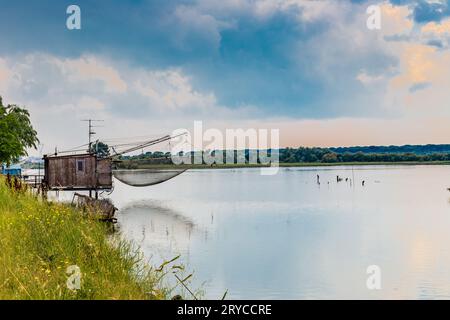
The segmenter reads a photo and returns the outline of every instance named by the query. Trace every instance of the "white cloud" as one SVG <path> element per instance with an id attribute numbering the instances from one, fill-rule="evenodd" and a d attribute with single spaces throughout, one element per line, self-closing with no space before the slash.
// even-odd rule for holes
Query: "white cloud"
<path id="1" fill-rule="evenodd" d="M 370 85 L 380 81 L 384 80 L 384 76 L 382 75 L 372 75 L 368 74 L 365 70 L 362 70 L 356 77 L 358 81 L 365 85 Z"/>
<path id="2" fill-rule="evenodd" d="M 320 80 L 320 85 L 343 89 L 343 98 L 336 107 L 349 108 L 347 114 L 357 113 L 361 108 L 378 110 L 382 107 L 399 117 L 394 121 L 362 119 L 328 120 L 300 120 L 284 119 L 279 122 L 265 120 L 258 112 L 258 106 L 247 106 L 237 110 L 221 105 L 214 92 L 205 91 L 195 86 L 192 78 L 183 69 L 174 67 L 155 69 L 132 66 L 97 55 L 89 54 L 76 58 L 63 58 L 49 54 L 33 53 L 23 56 L 0 56 L 0 92 L 6 103 L 18 103 L 29 107 L 42 141 L 51 149 L 55 144 L 67 147 L 83 143 L 86 139 L 85 125 L 77 120 L 90 117 L 105 119 L 105 127 L 98 131 L 106 137 L 166 133 L 175 128 L 189 126 L 193 120 L 214 121 L 214 125 L 224 127 L 268 126 L 272 124 L 284 129 L 282 137 L 290 137 L 289 144 L 325 144 L 333 137 L 333 145 L 357 143 L 390 143 L 389 137 L 406 142 L 431 141 L 438 133 L 427 135 L 425 126 L 420 132 L 424 139 L 407 126 L 420 124 L 420 116 L 431 112 L 446 119 L 450 112 L 447 103 L 450 99 L 449 52 L 424 45 L 427 40 L 447 36 L 449 28 L 446 20 L 441 24 L 430 23 L 418 30 L 412 23 L 408 6 L 393 6 L 382 0 L 382 30 L 373 32 L 366 28 L 366 12 L 364 6 L 352 4 L 348 1 L 272 0 L 251 1 L 247 0 L 201 0 L 190 6 L 182 5 L 177 7 L 172 16 L 182 26 L 174 36 L 176 42 L 187 50 L 191 49 L 194 32 L 198 37 L 199 47 L 219 49 L 222 30 L 240 27 L 238 22 L 249 17 L 263 23 L 280 12 L 291 15 L 301 23 L 325 22 L 312 37 L 297 37 L 294 31 L 283 52 L 289 61 L 289 67 L 305 74 L 305 79 Z M 331 105 L 342 96 L 329 94 L 327 111 L 335 111 Z M 377 140 L 377 128 L 387 129 L 382 139 Z M 404 36 L 402 41 L 386 41 L 385 37 Z M 429 84 L 422 90 L 410 90 L 413 85 Z M 399 64 L 385 62 L 386 57 L 398 60 Z M 368 127 L 371 135 L 363 139 Z M 443 120 L 439 128 L 445 133 Z M 344 113 L 340 108 L 335 114 Z M 403 134 L 396 134 L 399 127 Z M 245 121 L 252 117 L 253 123 Z M 431 120 L 425 124 L 432 126 Z"/>
<path id="3" fill-rule="evenodd" d="M 389 36 L 401 34 L 408 34 L 412 32 L 414 27 L 414 24 L 411 18 L 412 13 L 412 9 L 407 6 L 395 6 L 385 1 L 381 6 L 382 27 L 380 31 L 383 36 Z"/>
<path id="4" fill-rule="evenodd" d="M 162 112 L 169 109 L 183 109 L 187 110 L 220 108 L 213 93 L 203 93 L 193 88 L 190 78 L 180 69 L 151 70 L 120 65 L 112 61 L 96 56 L 83 56 L 75 59 L 61 58 L 52 55 L 36 53 L 22 56 L 0 58 L 0 76 L 3 93 L 26 104 L 40 103 L 44 109 L 52 108 L 56 106 L 66 105 L 79 106 L 82 110 L 84 105 L 89 105 L 95 109 L 104 109 L 113 112 L 115 107 L 114 100 L 122 98 L 134 98 L 142 102 L 141 111 L 155 111 Z M 130 105 L 135 102 L 130 100 Z"/>
<path id="5" fill-rule="evenodd" d="M 190 6 L 180 5 L 175 10 L 173 14 L 176 21 L 180 26 L 177 32 L 172 35 L 177 46 L 182 49 L 189 51 L 193 41 L 193 35 L 195 35 L 195 41 L 201 41 L 203 47 L 207 44 L 214 49 L 219 49 L 221 38 L 220 32 L 225 29 L 233 28 L 234 26 L 233 22 L 224 21 L 208 13 L 201 12 Z"/>
<path id="6" fill-rule="evenodd" d="M 11 77 L 11 73 L 7 65 L 5 60 L 0 58 L 0 90 L 3 91 L 7 90 L 8 79 L 12 78 Z"/>
<path id="7" fill-rule="evenodd" d="M 140 94 L 148 98 L 150 104 L 162 109 L 166 108 L 174 110 L 178 109 L 195 108 L 207 109 L 208 108 L 213 108 L 217 106 L 216 98 L 213 93 L 205 94 L 201 93 L 193 89 L 189 78 L 183 74 L 180 70 L 167 70 L 163 71 L 143 71 L 133 85 Z"/>
<path id="8" fill-rule="evenodd" d="M 421 30 L 425 33 L 442 34 L 450 35 L 450 19 L 447 19 L 439 23 L 433 21 L 428 23 L 423 26 Z"/>
<path id="9" fill-rule="evenodd" d="M 346 1 L 326 0 L 237 0 L 230 0 L 226 1 L 220 0 L 197 0 L 194 4 L 189 6 L 191 9 L 201 13 L 223 18 L 228 17 L 235 17 L 243 14 L 250 15 L 261 20 L 268 19 L 280 12 L 289 13 L 294 13 L 298 16 L 299 20 L 309 22 L 336 17 L 340 14 L 342 9 L 352 7 Z"/>
<path id="10" fill-rule="evenodd" d="M 89 118 L 105 119 L 105 128 L 99 131 L 107 137 L 154 134 L 166 134 L 179 127 L 183 127 L 197 119 L 204 120 L 210 118 L 232 119 L 235 115 L 234 111 L 218 104 L 213 92 L 201 92 L 195 89 L 189 76 L 180 69 L 153 70 L 125 65 L 99 56 L 90 55 L 77 58 L 62 58 L 47 54 L 36 53 L 23 56 L 10 56 L 0 57 L 0 93 L 6 103 L 15 103 L 25 106 L 30 110 L 33 122 L 45 147 L 44 152 L 53 151 L 53 146 L 58 145 L 60 150 L 69 147 L 82 144 L 86 137 L 84 125 L 79 120 Z M 239 110 L 241 117 L 255 111 L 248 107 L 244 107 Z"/>
<path id="11" fill-rule="evenodd" d="M 121 77 L 118 71 L 112 66 L 99 59 L 94 56 L 88 56 L 83 56 L 77 59 L 62 59 L 54 57 L 47 57 L 50 61 L 61 69 L 62 74 L 67 80 L 75 85 L 78 83 L 88 81 L 95 81 L 97 80 L 103 82 L 106 92 L 113 93 L 125 93 L 128 87 L 124 80 Z"/>

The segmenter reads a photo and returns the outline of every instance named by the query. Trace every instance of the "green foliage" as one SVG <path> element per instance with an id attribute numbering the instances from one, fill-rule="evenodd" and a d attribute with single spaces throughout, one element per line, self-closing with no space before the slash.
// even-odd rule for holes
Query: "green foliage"
<path id="1" fill-rule="evenodd" d="M 419 163 L 426 162 L 438 162 L 450 161 L 450 145 L 429 145 L 425 146 L 375 147 L 321 148 L 313 147 L 285 148 L 279 150 L 279 162 L 286 164 L 316 163 L 320 164 L 359 163 L 374 163 L 415 162 Z M 121 157 L 122 162 L 118 166 L 122 168 L 134 169 L 139 168 L 151 168 L 157 165 L 167 165 L 172 164 L 170 154 L 159 152 L 147 153 L 134 156 Z M 194 164 L 195 155 L 202 159 L 201 152 L 196 151 L 185 155 L 191 158 L 191 164 Z M 244 165 L 255 165 L 255 163 L 249 163 L 249 150 L 245 150 L 244 155 L 245 161 Z M 234 164 L 230 163 L 226 166 L 233 167 L 237 164 L 238 152 L 234 149 Z M 226 151 L 213 151 L 216 152 L 223 152 L 223 160 L 227 158 Z M 414 152 L 399 152 L 405 150 L 414 150 Z M 198 166 L 204 165 L 204 162 Z"/>
<path id="2" fill-rule="evenodd" d="M 301 147 L 297 149 L 289 148 L 280 150 L 280 163 L 327 163 L 374 162 L 418 162 L 441 161 L 450 161 L 450 153 L 433 153 L 425 154 L 408 152 L 404 153 L 389 152 L 381 153 L 366 152 L 360 151 L 354 152 L 350 152 L 347 150 L 359 150 L 358 147 L 346 148 L 305 148 Z M 372 147 L 371 150 L 378 150 L 377 147 Z M 403 150 L 399 146 L 397 150 Z M 408 147 L 407 149 L 412 149 Z"/>
<path id="3" fill-rule="evenodd" d="M 330 152 L 331 153 L 327 153 L 322 157 L 322 161 L 327 163 L 331 163 L 338 162 L 338 155 L 336 153 Z"/>
<path id="4" fill-rule="evenodd" d="M 166 276 L 146 263 L 138 249 L 128 242 L 122 239 L 119 234 L 111 234 L 110 228 L 102 222 L 86 217 L 78 210 L 68 205 L 41 201 L 28 193 L 17 193 L 6 187 L 4 178 L 0 178 L 0 299 L 154 299 L 167 299 L 171 291 L 164 283 Z M 67 268 L 72 265 L 79 266 L 81 273 L 81 288 L 77 291 L 70 290 L 66 285 L 68 277 Z"/>
<path id="5" fill-rule="evenodd" d="M 95 153 L 101 158 L 108 157 L 110 154 L 109 150 L 109 146 L 107 144 L 100 141 L 95 142 L 97 143 L 92 144 L 91 148 L 91 152 L 94 153 Z"/>
<path id="6" fill-rule="evenodd" d="M 433 154 L 437 153 L 442 154 L 450 153 L 450 144 L 429 144 L 427 145 L 414 145 L 392 146 L 364 146 L 342 147 L 337 147 L 329 148 L 330 150 L 339 154 L 348 153 L 352 154 L 360 152 L 366 154 L 407 154 L 407 153 L 420 155 Z"/>
<path id="7" fill-rule="evenodd" d="M 141 154 L 130 156 L 122 156 L 119 158 L 120 162 L 116 163 L 116 167 L 122 169 L 135 169 L 139 168 L 144 165 L 165 165 L 172 164 L 171 155 L 169 152 L 164 153 L 164 152 L 157 151 L 155 152 L 148 152 Z"/>
<path id="8" fill-rule="evenodd" d="M 4 106 L 0 96 L 0 162 L 9 164 L 17 161 L 19 157 L 27 155 L 27 148 L 36 148 L 36 145 L 39 141 L 37 137 L 37 133 L 33 128 L 30 119 L 30 115 L 28 111 L 15 105 Z"/>

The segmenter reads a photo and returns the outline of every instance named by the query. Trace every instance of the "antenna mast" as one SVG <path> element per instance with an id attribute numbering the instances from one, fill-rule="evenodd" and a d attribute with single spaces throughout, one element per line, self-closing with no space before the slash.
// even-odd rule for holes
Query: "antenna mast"
<path id="1" fill-rule="evenodd" d="M 91 152 L 92 140 L 92 136 L 96 134 L 97 133 L 93 131 L 93 128 L 98 127 L 102 127 L 100 126 L 95 126 L 91 123 L 96 122 L 102 122 L 105 120 L 91 119 L 80 120 L 88 123 L 88 133 L 89 141 L 88 146 L 88 150 L 89 154 Z"/>

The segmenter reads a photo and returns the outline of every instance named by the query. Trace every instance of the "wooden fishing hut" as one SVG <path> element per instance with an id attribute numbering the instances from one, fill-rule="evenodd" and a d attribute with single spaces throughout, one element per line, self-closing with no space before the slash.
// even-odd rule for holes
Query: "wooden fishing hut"
<path id="1" fill-rule="evenodd" d="M 93 153 L 85 153 L 87 154 L 59 155 L 44 156 L 44 162 L 45 166 L 44 177 L 42 183 L 43 190 L 50 191 L 89 191 L 91 197 L 94 190 L 97 199 L 99 190 L 112 190 L 112 160 L 110 157 L 102 158 Z"/>

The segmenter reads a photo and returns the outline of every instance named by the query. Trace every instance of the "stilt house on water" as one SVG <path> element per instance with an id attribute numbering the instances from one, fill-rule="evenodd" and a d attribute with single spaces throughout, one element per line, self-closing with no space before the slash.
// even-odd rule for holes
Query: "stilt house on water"
<path id="1" fill-rule="evenodd" d="M 45 170 L 43 182 L 43 187 L 47 190 L 73 191 L 84 190 L 94 191 L 101 190 L 108 190 L 112 189 L 112 158 L 100 158 L 94 154 L 88 153 L 86 154 L 69 155 L 57 156 L 44 156 Z"/>

